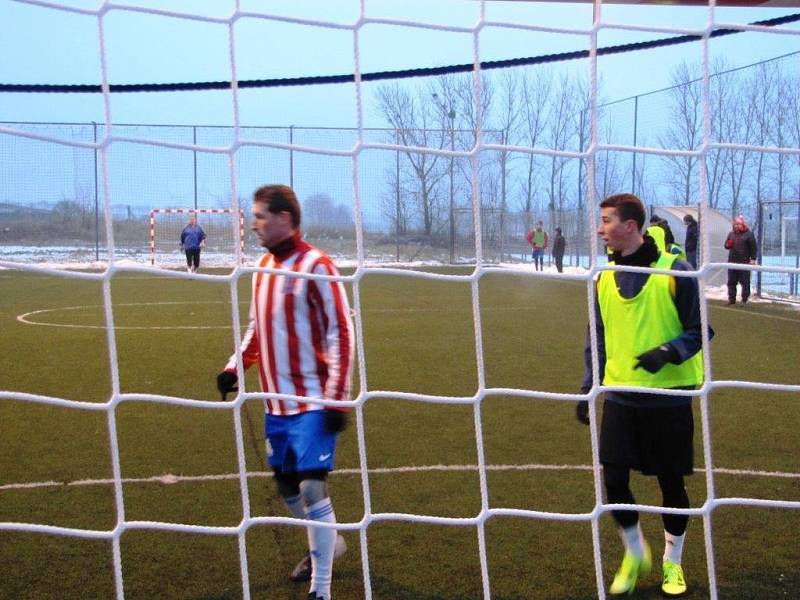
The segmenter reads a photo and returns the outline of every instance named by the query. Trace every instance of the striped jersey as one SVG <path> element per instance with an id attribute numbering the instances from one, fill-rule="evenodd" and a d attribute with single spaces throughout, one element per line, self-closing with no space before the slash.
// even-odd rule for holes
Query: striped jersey
<path id="1" fill-rule="evenodd" d="M 332 400 L 349 400 L 351 371 L 354 352 L 354 334 L 347 297 L 342 282 L 291 276 L 296 273 L 338 276 L 338 271 L 329 257 L 297 236 L 288 253 L 268 253 L 259 260 L 258 267 L 281 269 L 279 273 L 258 272 L 253 275 L 249 326 L 242 341 L 242 357 L 244 369 L 258 363 L 262 391 L 266 392 Z M 265 406 L 268 415 L 292 415 L 325 408 L 321 405 L 280 399 L 266 399 Z M 236 371 L 236 354 L 227 363 L 226 370 Z"/>

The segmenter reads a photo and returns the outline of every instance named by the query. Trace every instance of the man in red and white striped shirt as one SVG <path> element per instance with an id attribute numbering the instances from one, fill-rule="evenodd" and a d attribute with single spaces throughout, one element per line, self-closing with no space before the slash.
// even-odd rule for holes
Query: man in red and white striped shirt
<path id="1" fill-rule="evenodd" d="M 302 239 L 300 232 L 301 210 L 294 191 L 283 184 L 260 187 L 254 194 L 252 229 L 268 252 L 259 261 L 259 266 L 278 271 L 254 273 L 249 327 L 242 341 L 242 361 L 245 369 L 257 363 L 263 392 L 336 401 L 348 400 L 354 349 L 353 329 L 347 297 L 341 282 L 297 275 L 339 276 L 338 271 L 328 256 Z M 273 468 L 278 490 L 291 514 L 297 518 L 332 523 L 335 517 L 327 485 L 328 472 L 333 469 L 337 435 L 346 427 L 347 409 L 288 399 L 266 399 L 265 429 L 269 465 Z M 309 552 L 292 574 L 292 580 L 299 581 L 311 579 L 310 600 L 330 600 L 333 557 L 345 553 L 344 540 L 334 528 L 308 527 Z M 235 353 L 217 379 L 218 388 L 223 395 L 238 390 Z"/>

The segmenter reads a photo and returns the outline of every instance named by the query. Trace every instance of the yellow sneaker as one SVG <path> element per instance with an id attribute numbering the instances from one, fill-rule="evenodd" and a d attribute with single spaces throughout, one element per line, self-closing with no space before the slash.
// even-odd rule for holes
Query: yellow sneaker
<path id="1" fill-rule="evenodd" d="M 687 590 L 681 565 L 665 559 L 663 566 L 663 577 L 662 590 L 665 595 L 670 596 L 679 596 L 684 594 Z"/>
<path id="2" fill-rule="evenodd" d="M 616 595 L 631 594 L 634 590 L 639 576 L 645 576 L 649 574 L 652 566 L 652 557 L 649 545 L 644 541 L 644 555 L 640 558 L 627 551 L 626 551 L 621 564 L 609 589 L 609 595 Z"/>

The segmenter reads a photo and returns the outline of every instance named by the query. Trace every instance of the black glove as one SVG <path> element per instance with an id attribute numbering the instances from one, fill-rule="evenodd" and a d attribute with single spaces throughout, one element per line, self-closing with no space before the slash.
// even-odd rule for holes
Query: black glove
<path id="1" fill-rule="evenodd" d="M 347 413 L 339 410 L 329 409 L 325 409 L 325 422 L 324 426 L 327 433 L 339 433 L 346 429 L 347 423 Z"/>
<path id="2" fill-rule="evenodd" d="M 226 401 L 227 393 L 238 392 L 238 377 L 235 372 L 227 371 L 220 372 L 217 377 L 217 387 L 221 395 L 221 401 Z"/>
<path id="3" fill-rule="evenodd" d="M 678 357 L 677 352 L 670 344 L 665 344 L 654 348 L 636 357 L 637 363 L 634 369 L 642 368 L 650 373 L 655 374 L 668 363 L 675 362 Z"/>
<path id="4" fill-rule="evenodd" d="M 590 424 L 589 415 L 589 408 L 587 400 L 582 400 L 577 403 L 575 408 L 576 418 L 579 422 L 588 426 Z M 581 387 L 581 394 L 588 394 L 591 388 Z"/>

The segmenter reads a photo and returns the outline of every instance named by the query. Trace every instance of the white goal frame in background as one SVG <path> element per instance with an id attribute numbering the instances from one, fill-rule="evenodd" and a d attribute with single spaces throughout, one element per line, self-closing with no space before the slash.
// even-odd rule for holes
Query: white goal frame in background
<path id="1" fill-rule="evenodd" d="M 193 214 L 197 215 L 208 214 L 227 214 L 233 216 L 238 211 L 230 208 L 221 209 L 184 208 L 159 208 L 150 210 L 149 222 L 150 263 L 155 267 L 156 251 L 156 219 L 158 214 Z M 245 248 L 244 227 L 244 211 L 238 208 L 239 221 L 238 225 L 239 238 L 240 260 L 241 264 L 245 262 L 244 252 Z"/>

